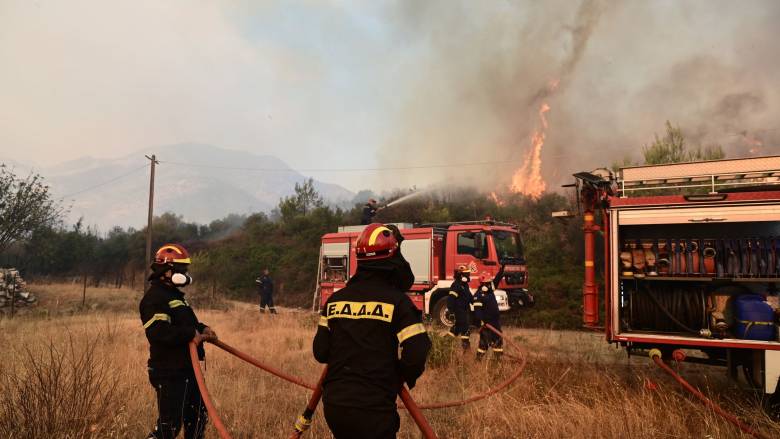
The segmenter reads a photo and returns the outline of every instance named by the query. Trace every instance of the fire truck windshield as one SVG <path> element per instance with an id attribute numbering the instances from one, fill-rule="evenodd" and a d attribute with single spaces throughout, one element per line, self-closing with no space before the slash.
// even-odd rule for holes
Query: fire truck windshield
<path id="1" fill-rule="evenodd" d="M 525 264 L 522 243 L 518 234 L 511 232 L 497 230 L 492 233 L 499 261 L 502 264 Z"/>

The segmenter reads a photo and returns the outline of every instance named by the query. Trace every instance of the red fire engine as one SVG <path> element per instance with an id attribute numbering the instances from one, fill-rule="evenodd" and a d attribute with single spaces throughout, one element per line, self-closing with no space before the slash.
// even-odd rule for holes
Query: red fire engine
<path id="1" fill-rule="evenodd" d="M 533 297 L 528 291 L 528 276 L 520 234 L 516 225 L 492 221 L 475 221 L 471 222 L 424 224 L 415 225 L 406 223 L 396 224 L 405 238 L 401 246 L 402 253 L 410 265 L 415 276 L 415 282 L 408 294 L 415 304 L 424 314 L 445 325 L 452 324 L 451 317 L 447 314 L 446 300 L 456 267 L 464 263 L 475 273 L 487 272 L 495 276 L 501 265 L 505 265 L 505 275 L 496 292 L 499 309 L 504 311 L 533 304 Z M 321 307 L 332 293 L 344 287 L 356 269 L 355 243 L 364 226 L 343 226 L 335 233 L 324 234 L 321 241 L 318 288 Z M 478 276 L 472 276 L 471 286 L 473 293 L 478 285 Z"/>
<path id="2" fill-rule="evenodd" d="M 659 349 L 666 359 L 676 349 L 690 350 L 687 360 L 727 367 L 731 377 L 736 379 L 741 367 L 748 385 L 769 395 L 777 392 L 780 375 L 780 344 L 778 336 L 778 284 L 780 280 L 780 156 L 621 168 L 616 175 L 606 170 L 574 174 L 584 221 L 585 244 L 584 323 L 587 327 L 603 329 L 608 342 L 623 345 L 629 352 Z M 603 323 L 600 327 L 599 294 L 595 279 L 596 252 L 594 235 L 603 232 L 604 296 Z"/>

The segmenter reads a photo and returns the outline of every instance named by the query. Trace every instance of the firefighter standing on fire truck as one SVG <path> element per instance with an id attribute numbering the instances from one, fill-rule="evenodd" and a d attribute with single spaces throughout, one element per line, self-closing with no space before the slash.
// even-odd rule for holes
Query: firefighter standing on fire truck
<path id="1" fill-rule="evenodd" d="M 454 315 L 455 320 L 454 324 L 450 329 L 447 335 L 460 338 L 464 351 L 470 348 L 469 332 L 469 321 L 468 316 L 472 305 L 473 299 L 468 283 L 470 278 L 470 268 L 465 265 L 460 265 L 455 271 L 454 276 L 454 280 L 450 288 L 447 299 L 447 303 L 448 311 Z"/>
<path id="2" fill-rule="evenodd" d="M 191 284 L 192 278 L 186 273 L 190 262 L 188 251 L 178 244 L 166 244 L 159 249 L 151 266 L 150 285 L 140 302 L 139 311 L 150 349 L 148 364 L 149 379 L 156 393 L 158 408 L 158 419 L 154 430 L 148 435 L 146 439 L 172 439 L 177 436 L 183 424 L 186 439 L 198 439 L 203 437 L 207 416 L 195 378 L 189 353 L 188 344 L 193 340 L 198 346 L 198 353 L 201 360 L 205 357 L 202 341 L 214 341 L 218 338 L 210 328 L 199 321 L 179 288 Z"/>
<path id="3" fill-rule="evenodd" d="M 369 198 L 369 199 L 363 208 L 361 218 L 361 225 L 368 225 L 373 223 L 373 219 L 377 212 L 384 208 L 378 206 L 378 202 L 373 198 Z"/>
<path id="4" fill-rule="evenodd" d="M 313 343 L 313 350 L 316 360 L 327 365 L 327 375 L 323 384 L 323 402 L 325 419 L 336 439 L 395 438 L 401 421 L 396 408 L 397 395 L 404 382 L 411 388 L 423 372 L 431 342 L 421 321 L 420 313 L 406 293 L 414 282 L 414 276 L 409 265 L 400 253 L 400 242 L 404 239 L 396 227 L 373 223 L 364 228 L 356 243 L 357 271 L 344 288 L 334 293 L 326 302 Z"/>
<path id="5" fill-rule="evenodd" d="M 474 300 L 475 317 L 480 327 L 480 332 L 479 345 L 477 351 L 477 359 L 481 359 L 486 353 L 488 349 L 492 347 L 495 359 L 500 359 L 503 353 L 502 337 L 483 326 L 487 323 L 497 330 L 501 332 L 500 317 L 500 313 L 494 291 L 503 276 L 504 268 L 503 265 L 494 278 L 488 273 L 482 273 L 480 277 L 480 285 L 477 290 Z"/>

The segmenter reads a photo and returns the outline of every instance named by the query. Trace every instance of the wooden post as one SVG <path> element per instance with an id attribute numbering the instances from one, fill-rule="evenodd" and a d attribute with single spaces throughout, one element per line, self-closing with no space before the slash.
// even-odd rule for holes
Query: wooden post
<path id="1" fill-rule="evenodd" d="M 82 308 L 84 308 L 85 307 L 86 299 L 87 279 L 87 276 L 85 272 L 83 275 L 83 283 L 82 302 Z"/>
<path id="2" fill-rule="evenodd" d="M 11 292 L 11 303 L 10 314 L 10 318 L 14 317 L 15 306 L 16 294 L 16 277 L 13 277 L 12 281 Z"/>
<path id="3" fill-rule="evenodd" d="M 154 192 L 155 166 L 159 163 L 156 159 L 156 157 L 153 153 L 152 157 L 144 156 L 151 161 L 150 178 L 149 198 L 148 215 L 146 241 L 145 264 L 144 272 L 146 277 L 150 274 L 152 243 L 152 230 L 153 214 Z M 145 279 L 142 285 L 146 284 Z"/>

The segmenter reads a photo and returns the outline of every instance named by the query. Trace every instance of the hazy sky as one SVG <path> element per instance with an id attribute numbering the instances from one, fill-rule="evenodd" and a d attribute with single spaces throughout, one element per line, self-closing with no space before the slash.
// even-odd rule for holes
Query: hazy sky
<path id="1" fill-rule="evenodd" d="M 541 101 L 550 101 L 549 131 L 543 155 L 544 173 L 552 181 L 585 168 L 611 164 L 651 140 L 668 118 L 683 128 L 696 143 L 725 145 L 732 155 L 780 153 L 771 144 L 780 138 L 780 93 L 778 89 L 780 1 L 660 1 L 636 2 L 514 1 L 212 1 L 0 0 L 0 157 L 47 165 L 84 156 L 117 157 L 159 145 L 193 141 L 277 156 L 296 168 L 358 168 L 513 160 L 521 159 Z M 455 175 L 490 176 L 488 184 L 500 183 L 515 165 L 385 172 L 319 172 L 311 175 L 355 189 L 429 184 Z M 562 80 L 557 92 L 539 95 L 554 78 Z M 180 161 L 198 162 L 198 157 L 175 157 Z"/>

